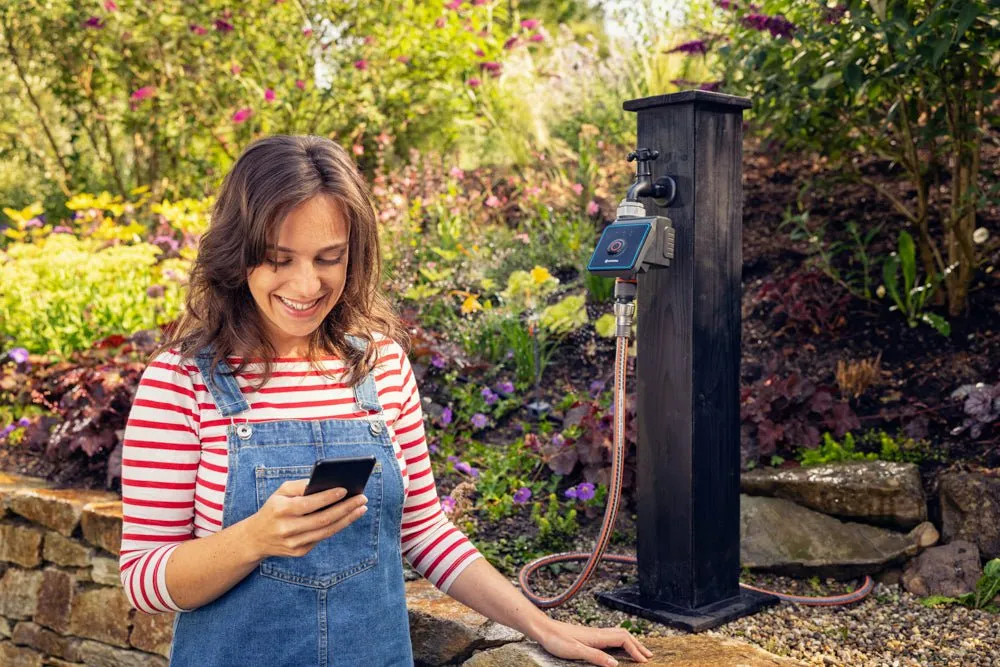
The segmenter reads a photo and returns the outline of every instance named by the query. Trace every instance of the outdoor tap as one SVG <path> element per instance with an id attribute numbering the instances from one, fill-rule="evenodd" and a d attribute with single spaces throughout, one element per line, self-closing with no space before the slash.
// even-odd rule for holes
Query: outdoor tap
<path id="1" fill-rule="evenodd" d="M 665 207 L 669 206 L 676 194 L 676 182 L 670 176 L 664 176 L 654 182 L 652 174 L 651 163 L 659 157 L 659 151 L 641 148 L 627 154 L 628 162 L 637 161 L 635 180 L 627 190 L 625 201 L 632 202 L 637 202 L 640 197 L 651 197 L 658 206 Z"/>
<path id="2" fill-rule="evenodd" d="M 586 268 L 594 274 L 612 277 L 634 279 L 636 275 L 653 267 L 667 267 L 673 258 L 675 233 L 671 220 L 664 216 L 647 216 L 645 207 L 637 198 L 645 196 L 652 197 L 657 205 L 665 207 L 672 201 L 676 192 L 676 184 L 672 178 L 665 176 L 653 182 L 650 163 L 660 155 L 658 151 L 641 148 L 627 155 L 628 161 L 638 161 L 635 181 L 628 189 L 625 198 L 620 202 L 614 222 L 605 229 Z"/>

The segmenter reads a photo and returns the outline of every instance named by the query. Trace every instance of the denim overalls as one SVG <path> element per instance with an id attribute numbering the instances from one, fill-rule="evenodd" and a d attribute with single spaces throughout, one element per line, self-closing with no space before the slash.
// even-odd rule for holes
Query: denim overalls
<path id="1" fill-rule="evenodd" d="M 284 481 L 308 478 L 313 464 L 318 459 L 374 455 L 377 461 L 364 491 L 369 509 L 364 515 L 333 536 L 320 542 L 304 557 L 267 557 L 242 581 L 215 600 L 191 611 L 176 613 L 170 667 L 244 666 L 249 667 L 371 667 L 413 665 L 401 554 L 401 525 L 404 496 L 403 480 L 378 399 L 373 372 L 354 387 L 356 404 L 372 416 L 363 419 L 285 420 L 250 423 L 252 415 L 232 416 L 247 412 L 250 408 L 232 375 L 210 374 L 211 347 L 201 350 L 195 360 L 222 416 L 231 418 L 227 427 L 228 475 L 224 502 L 223 529 L 254 514 Z M 364 339 L 348 337 L 353 346 L 363 349 Z"/>

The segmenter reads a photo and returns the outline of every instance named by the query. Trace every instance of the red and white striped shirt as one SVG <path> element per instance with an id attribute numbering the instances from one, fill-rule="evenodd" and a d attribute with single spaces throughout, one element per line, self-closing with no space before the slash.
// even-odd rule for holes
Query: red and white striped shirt
<path id="1" fill-rule="evenodd" d="M 185 541 L 220 531 L 227 474 L 226 419 L 220 414 L 193 359 L 184 363 L 175 349 L 154 358 L 142 375 L 125 429 L 122 466 L 123 527 L 120 566 L 123 589 L 134 608 L 146 613 L 186 611 L 173 602 L 165 583 L 165 565 L 172 550 Z M 396 341 L 377 336 L 379 358 L 374 373 L 378 396 L 401 470 L 405 490 L 401 542 L 402 555 L 412 567 L 444 593 L 464 569 L 482 555 L 442 512 L 427 449 L 418 390 L 409 361 Z M 269 383 L 254 393 L 250 385 L 260 379 L 261 364 L 251 364 L 236 380 L 252 409 L 251 422 L 287 419 L 359 418 L 351 386 L 333 382 L 300 358 L 278 358 Z M 342 371 L 345 365 L 335 357 L 323 357 L 319 364 L 322 368 Z"/>

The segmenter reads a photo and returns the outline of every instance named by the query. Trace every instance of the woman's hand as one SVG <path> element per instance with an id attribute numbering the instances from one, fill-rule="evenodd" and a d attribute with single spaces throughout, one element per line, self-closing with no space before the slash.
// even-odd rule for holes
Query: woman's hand
<path id="1" fill-rule="evenodd" d="M 571 624 L 552 619 L 538 635 L 536 641 L 548 652 L 557 657 L 567 659 L 583 659 L 592 664 L 610 667 L 618 664 L 616 660 L 599 649 L 609 647 L 623 647 L 636 662 L 644 663 L 654 654 L 641 644 L 625 628 L 595 628 Z"/>
<path id="2" fill-rule="evenodd" d="M 303 495 L 309 479 L 283 482 L 258 511 L 246 519 L 246 532 L 250 536 L 251 548 L 258 560 L 272 556 L 301 557 L 308 553 L 318 542 L 335 534 L 362 516 L 367 509 L 367 498 L 362 494 L 340 502 L 346 493 L 345 489 L 338 487 L 307 496 Z M 318 512 L 327 505 L 331 506 Z"/>

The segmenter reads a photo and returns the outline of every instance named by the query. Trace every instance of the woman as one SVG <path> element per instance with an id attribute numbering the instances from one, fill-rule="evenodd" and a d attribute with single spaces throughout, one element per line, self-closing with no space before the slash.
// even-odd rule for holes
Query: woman
<path id="1" fill-rule="evenodd" d="M 177 611 L 170 665 L 352 666 L 413 664 L 401 558 L 445 593 L 488 617 L 520 631 L 558 657 L 583 659 L 600 666 L 617 664 L 597 647 L 623 646 L 640 663 L 652 654 L 622 628 L 594 629 L 551 620 L 496 571 L 442 513 L 428 458 L 418 391 L 403 346 L 408 340 L 380 286 L 381 257 L 375 214 L 366 185 L 345 150 L 330 140 L 309 136 L 273 136 L 250 144 L 224 180 L 191 273 L 186 312 L 142 375 L 126 428 L 123 452 L 123 538 L 120 562 L 123 587 L 133 606 L 145 613 Z M 307 477 L 316 459 L 374 454 L 377 463 L 362 495 L 343 500 L 343 488 L 304 496 Z"/>

